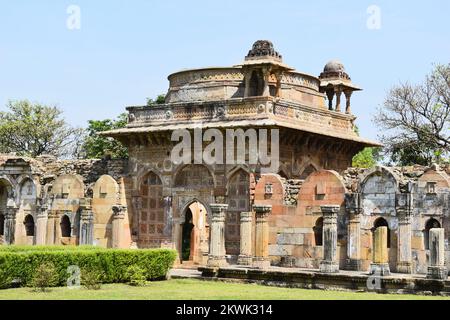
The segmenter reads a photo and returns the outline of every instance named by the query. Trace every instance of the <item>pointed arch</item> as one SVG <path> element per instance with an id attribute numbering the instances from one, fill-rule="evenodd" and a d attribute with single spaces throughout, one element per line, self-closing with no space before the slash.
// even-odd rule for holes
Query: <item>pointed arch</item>
<path id="1" fill-rule="evenodd" d="M 234 171 L 227 181 L 226 195 L 227 197 L 228 209 L 225 222 L 225 242 L 226 252 L 229 254 L 239 254 L 240 240 L 240 213 L 251 211 L 250 198 L 250 174 L 242 168 Z"/>
<path id="2" fill-rule="evenodd" d="M 163 195 L 163 184 L 160 176 L 153 171 L 150 171 L 141 178 L 141 182 L 139 188 L 139 192 L 141 199 L 141 207 L 138 216 L 138 223 L 139 243 L 140 247 L 159 247 L 162 240 L 166 238 L 164 232 L 167 221 L 165 209 L 165 203 Z"/>
<path id="3" fill-rule="evenodd" d="M 173 176 L 173 184 L 172 182 L 174 188 L 181 188 L 179 187 L 188 188 L 202 189 L 215 188 L 216 184 L 213 172 L 211 170 L 208 166 L 201 164 L 190 164 L 178 167 Z"/>

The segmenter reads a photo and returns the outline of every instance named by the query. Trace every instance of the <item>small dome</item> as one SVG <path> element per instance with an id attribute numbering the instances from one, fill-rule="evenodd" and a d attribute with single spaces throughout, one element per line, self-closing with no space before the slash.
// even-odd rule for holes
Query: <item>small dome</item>
<path id="1" fill-rule="evenodd" d="M 344 66 L 340 61 L 336 60 L 332 60 L 326 64 L 324 68 L 324 72 L 345 72 L 345 70 Z"/>

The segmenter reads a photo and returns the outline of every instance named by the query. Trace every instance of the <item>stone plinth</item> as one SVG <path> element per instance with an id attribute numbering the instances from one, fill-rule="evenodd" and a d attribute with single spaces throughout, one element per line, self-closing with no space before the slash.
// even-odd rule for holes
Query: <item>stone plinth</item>
<path id="1" fill-rule="evenodd" d="M 208 258 L 207 265 L 213 267 L 219 267 L 227 265 L 225 254 L 225 237 L 224 233 L 225 223 L 225 213 L 228 208 L 228 204 L 210 204 L 211 210 L 212 215 L 211 215 L 210 238 L 210 245 Z"/>
<path id="2" fill-rule="evenodd" d="M 373 254 L 373 261 L 370 266 L 370 274 L 374 274 L 378 276 L 383 276 L 390 275 L 390 270 L 388 262 L 387 235 L 388 231 L 387 227 L 383 226 L 377 228 L 374 233 Z"/>
<path id="3" fill-rule="evenodd" d="M 272 209 L 271 205 L 253 205 L 256 217 L 256 236 L 255 251 L 255 255 L 253 259 L 253 267 L 263 269 L 270 267 L 270 263 L 268 247 L 269 241 L 269 232 L 268 217 Z"/>
<path id="4" fill-rule="evenodd" d="M 251 265 L 253 260 L 252 251 L 252 220 L 253 212 L 241 212 L 240 217 L 240 254 L 238 258 L 238 265 Z"/>
<path id="5" fill-rule="evenodd" d="M 444 229 L 442 228 L 433 228 L 429 230 L 430 264 L 427 271 L 427 278 L 443 280 L 447 279 L 448 272 L 445 263 L 445 253 L 444 240 L 445 242 Z"/>
<path id="6" fill-rule="evenodd" d="M 337 258 L 337 215 L 341 207 L 334 205 L 326 205 L 320 207 L 323 215 L 323 259 L 320 263 L 320 272 L 329 273 L 334 273 L 339 272 L 339 266 Z"/>

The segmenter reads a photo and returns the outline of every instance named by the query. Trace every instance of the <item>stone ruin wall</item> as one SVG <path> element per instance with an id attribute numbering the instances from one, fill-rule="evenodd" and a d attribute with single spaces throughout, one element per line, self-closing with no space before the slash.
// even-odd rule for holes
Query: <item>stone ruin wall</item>
<path id="1" fill-rule="evenodd" d="M 250 205 L 254 203 L 272 205 L 272 212 L 269 218 L 270 233 L 269 242 L 269 253 L 273 265 L 292 267 L 317 268 L 324 255 L 320 235 L 321 205 L 338 205 L 338 246 L 339 268 L 349 269 L 349 250 L 348 246 L 350 213 L 358 209 L 360 213 L 361 262 L 359 266 L 360 270 L 367 270 L 372 258 L 372 241 L 374 226 L 380 218 L 385 220 L 390 230 L 389 250 L 389 262 L 392 272 L 397 270 L 399 251 L 398 229 L 401 206 L 398 199 L 407 194 L 412 194 L 411 221 L 411 241 L 412 267 L 414 273 L 426 273 L 429 256 L 427 245 L 427 228 L 434 223 L 446 230 L 446 235 L 450 230 L 450 167 L 414 167 L 396 168 L 377 167 L 369 170 L 350 168 L 340 174 L 330 170 L 313 171 L 306 179 L 286 179 L 277 174 L 267 174 L 257 177 L 250 175 L 249 197 Z M 9 156 L 0 156 L 0 213 L 6 217 L 15 211 L 13 244 L 83 244 L 83 223 L 92 219 L 92 243 L 106 247 L 131 247 L 138 234 L 133 232 L 133 224 L 139 208 L 134 203 L 136 184 L 132 163 L 125 160 L 57 160 L 51 157 L 29 158 Z M 186 190 L 164 187 L 163 196 L 173 196 L 177 203 L 184 199 L 196 197 L 195 189 Z M 36 225 L 36 234 L 28 237 L 25 222 L 27 215 L 31 215 Z M 220 191 L 216 188 L 209 196 L 211 201 L 226 201 L 227 190 Z M 64 235 L 58 230 L 65 215 L 71 223 L 70 236 Z M 169 229 L 169 243 L 177 243 L 176 236 Z M 182 219 L 176 216 L 168 224 L 180 224 Z M 359 194 L 359 201 L 356 205 L 347 199 L 352 199 Z M 6 229 L 1 236 L 5 242 L 9 236 Z M 450 251 L 446 240 L 446 254 L 450 259 Z M 179 214 L 181 208 L 173 209 Z M 115 215 L 123 218 L 116 221 Z"/>
<path id="2" fill-rule="evenodd" d="M 5 243 L 26 244 L 76 244 L 91 243 L 106 247 L 113 247 L 113 208 L 126 208 L 126 196 L 125 192 L 127 160 L 58 160 L 50 156 L 44 156 L 34 159 L 3 154 L 0 158 L 0 215 L 3 222 L 9 218 L 12 222 L 4 223 L 0 235 Z M 128 216 L 121 225 L 121 242 L 126 241 Z M 60 226 L 64 223 L 68 225 L 66 235 Z M 34 223 L 34 232 L 31 224 L 27 225 L 31 219 L 26 216 L 31 216 Z M 84 221 L 87 229 L 82 231 Z"/>
<path id="3" fill-rule="evenodd" d="M 416 166 L 412 167 L 392 168 L 378 167 L 370 169 L 349 168 L 340 175 L 334 171 L 324 170 L 312 173 L 305 181 L 283 179 L 278 175 L 264 175 L 257 183 L 255 191 L 255 201 L 259 204 L 273 205 L 269 223 L 270 228 L 269 253 L 273 265 L 288 267 L 319 268 L 319 264 L 323 257 L 321 238 L 317 233 L 321 233 L 322 212 L 320 207 L 324 205 L 338 205 L 340 209 L 337 220 L 338 236 L 338 257 L 340 269 L 351 269 L 355 266 L 349 266 L 349 237 L 351 212 L 359 209 L 360 233 L 360 256 L 358 270 L 367 270 L 372 261 L 373 233 L 377 224 L 383 219 L 389 227 L 388 253 L 390 269 L 395 272 L 399 270 L 400 261 L 399 257 L 402 244 L 399 240 L 399 229 L 400 213 L 407 207 L 400 201 L 408 194 L 412 195 L 412 204 L 410 213 L 412 269 L 412 273 L 426 273 L 429 260 L 428 231 L 430 227 L 443 227 L 448 233 L 450 222 L 450 167 L 434 167 L 430 168 Z M 352 199 L 359 195 L 359 208 L 355 208 L 346 198 Z M 450 258 L 450 251 L 446 239 L 446 256 Z M 450 266 L 450 259 L 446 263 Z"/>

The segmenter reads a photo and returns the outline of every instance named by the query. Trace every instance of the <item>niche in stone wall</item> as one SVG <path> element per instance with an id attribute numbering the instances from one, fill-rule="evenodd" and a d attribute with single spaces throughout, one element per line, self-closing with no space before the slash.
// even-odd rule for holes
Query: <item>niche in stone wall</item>
<path id="1" fill-rule="evenodd" d="M 102 175 L 96 182 L 93 188 L 92 208 L 94 215 L 94 232 L 93 239 L 95 244 L 105 247 L 110 247 L 112 244 L 112 207 L 118 204 L 119 198 L 119 185 L 110 175 Z"/>

